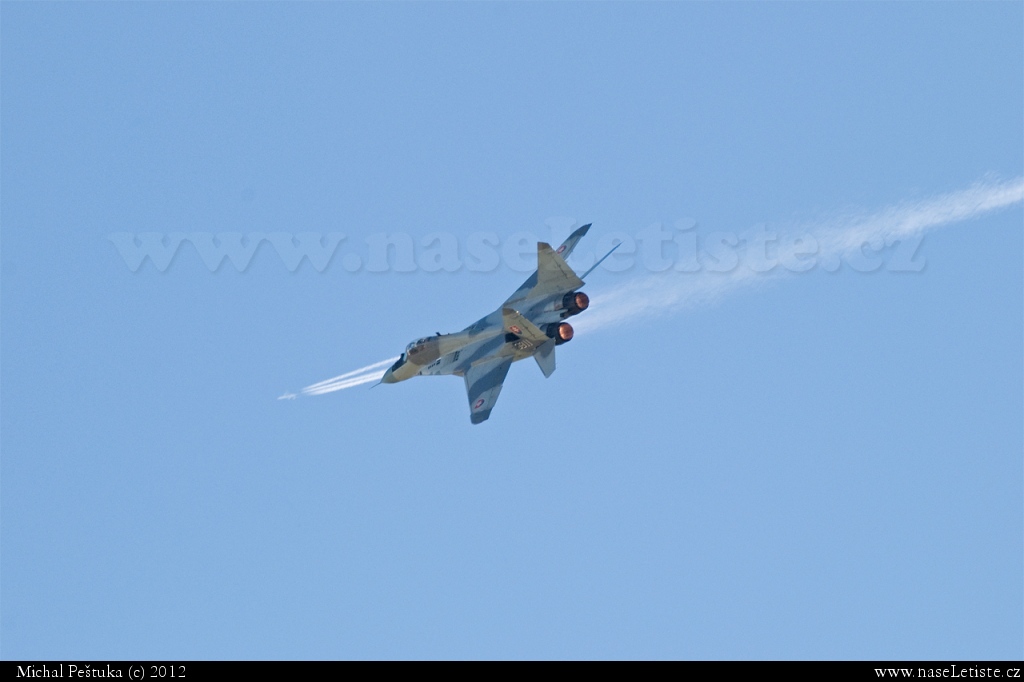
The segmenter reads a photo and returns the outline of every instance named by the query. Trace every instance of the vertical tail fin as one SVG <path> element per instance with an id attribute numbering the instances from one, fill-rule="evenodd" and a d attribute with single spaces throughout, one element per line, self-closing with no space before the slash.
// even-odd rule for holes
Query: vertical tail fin
<path id="1" fill-rule="evenodd" d="M 541 345 L 534 354 L 534 358 L 546 378 L 550 377 L 555 370 L 555 348 L 556 344 L 554 339 L 550 339 Z"/>

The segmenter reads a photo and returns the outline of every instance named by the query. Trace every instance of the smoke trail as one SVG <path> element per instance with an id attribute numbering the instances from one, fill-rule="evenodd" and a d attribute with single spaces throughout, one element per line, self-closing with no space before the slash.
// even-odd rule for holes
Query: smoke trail
<path id="1" fill-rule="evenodd" d="M 801 233 L 813 236 L 819 247 L 817 254 L 820 264 L 860 250 L 864 244 L 876 244 L 920 234 L 939 227 L 976 218 L 995 210 L 1012 206 L 1024 201 L 1024 177 L 1002 183 L 980 182 L 966 189 L 915 202 L 906 202 L 869 215 L 848 215 L 806 227 Z M 592 296 L 589 313 L 573 322 L 578 331 L 593 331 L 644 317 L 672 313 L 689 307 L 712 304 L 737 289 L 770 282 L 789 272 L 779 266 L 766 273 L 741 265 L 728 272 L 679 273 L 670 271 L 630 281 L 614 289 Z M 322 395 L 380 380 L 396 356 L 311 385 L 298 392 L 304 396 Z M 285 393 L 278 400 L 294 399 L 297 394 Z"/>
<path id="2" fill-rule="evenodd" d="M 865 243 L 875 245 L 920 234 L 939 227 L 979 217 L 994 210 L 1009 207 L 1024 201 L 1024 177 L 1002 183 L 980 182 L 966 189 L 915 202 L 906 202 L 869 215 L 839 217 L 804 229 L 801 233 L 813 236 L 819 245 L 818 262 L 836 261 L 860 250 Z M 689 307 L 712 304 L 735 290 L 772 281 L 789 272 L 779 266 L 768 272 L 759 272 L 742 264 L 728 272 L 709 272 L 683 273 L 668 271 L 628 282 L 614 289 L 591 296 L 590 312 L 573 324 L 580 331 L 592 331 L 645 317 L 676 312 Z"/>

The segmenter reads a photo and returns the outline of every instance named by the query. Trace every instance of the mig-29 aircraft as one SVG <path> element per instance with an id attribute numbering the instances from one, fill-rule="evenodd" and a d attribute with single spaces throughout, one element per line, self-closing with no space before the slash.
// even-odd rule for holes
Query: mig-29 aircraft
<path id="1" fill-rule="evenodd" d="M 565 319 L 582 312 L 589 307 L 589 297 L 580 290 L 586 276 L 614 251 L 618 244 L 580 277 L 567 265 L 566 260 L 578 242 L 590 228 L 590 223 L 576 230 L 556 249 L 543 242 L 538 243 L 538 269 L 496 310 L 460 332 L 433 336 L 413 341 L 383 376 L 381 383 L 395 383 L 417 376 L 448 375 L 462 376 L 465 381 L 472 423 L 477 424 L 487 420 L 497 400 L 507 373 L 513 362 L 533 356 L 546 378 L 555 371 L 555 348 L 573 339 L 573 328 Z"/>

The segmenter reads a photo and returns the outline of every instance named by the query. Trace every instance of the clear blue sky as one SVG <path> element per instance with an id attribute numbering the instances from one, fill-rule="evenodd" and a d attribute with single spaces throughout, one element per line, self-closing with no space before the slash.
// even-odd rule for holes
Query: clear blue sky
<path id="1" fill-rule="evenodd" d="M 528 4 L 4 3 L 0 9 L 0 226 L 2 230 L 0 472 L 0 657 L 11 658 L 389 658 L 393 657 L 1016 658 L 1024 655 L 1022 218 L 1021 205 L 927 234 L 922 273 L 813 272 L 701 307 L 583 335 L 559 350 L 559 370 L 547 381 L 531 362 L 514 365 L 490 422 L 471 427 L 461 379 L 429 379 L 289 401 L 279 394 L 388 357 L 422 334 L 460 329 L 498 305 L 523 279 L 519 272 L 377 273 L 287 268 L 264 246 L 246 271 L 208 269 L 187 249 L 164 271 L 127 268 L 106 236 L 113 232 L 346 232 L 353 244 L 381 231 L 514 234 L 558 215 L 594 224 L 592 237 L 692 217 L 704 230 L 734 231 L 840 211 L 871 211 L 964 188 L 988 174 L 1008 180 L 1024 173 L 1024 7 L 1019 3 Z M 598 273 L 594 284 L 611 287 L 637 273 Z"/>

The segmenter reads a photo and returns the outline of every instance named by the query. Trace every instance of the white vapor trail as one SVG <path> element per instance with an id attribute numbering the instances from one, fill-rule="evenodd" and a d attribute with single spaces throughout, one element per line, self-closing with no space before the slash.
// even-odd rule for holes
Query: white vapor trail
<path id="1" fill-rule="evenodd" d="M 371 382 L 380 380 L 386 372 L 386 368 L 381 368 L 369 373 L 355 376 L 346 380 L 338 382 L 317 388 L 309 388 L 303 389 L 301 393 L 309 396 L 320 395 L 345 389 Z M 394 363 L 394 359 L 388 362 L 388 364 Z"/>
<path id="2" fill-rule="evenodd" d="M 846 216 L 804 229 L 803 233 L 815 237 L 819 247 L 817 254 L 819 261 L 836 260 L 868 243 L 873 244 L 909 237 L 946 225 L 979 217 L 994 210 L 1009 207 L 1024 201 L 1024 177 L 1004 182 L 979 182 L 966 189 L 919 201 L 902 203 L 870 215 Z M 675 272 L 671 270 L 627 282 L 617 288 L 591 296 L 590 312 L 573 323 L 579 331 L 592 331 L 624 323 L 640 318 L 671 313 L 694 306 L 711 304 L 737 289 L 769 281 L 788 272 L 780 266 L 768 272 L 759 272 L 741 264 L 729 272 Z"/>
<path id="3" fill-rule="evenodd" d="M 818 245 L 817 263 L 837 262 L 848 254 L 858 252 L 865 243 L 878 251 L 879 245 L 914 236 L 939 227 L 979 217 L 987 213 L 1021 203 L 1024 199 L 1024 177 L 1004 182 L 979 182 L 966 189 L 918 201 L 901 203 L 873 214 L 847 215 L 804 228 L 800 233 L 812 236 Z M 673 313 L 692 306 L 711 304 L 737 289 L 771 281 L 789 272 L 780 265 L 767 272 L 758 271 L 741 263 L 728 272 L 676 272 L 671 270 L 630 281 L 610 290 L 593 295 L 588 313 L 572 321 L 578 331 L 592 331 L 613 326 L 641 318 Z M 304 396 L 321 395 L 377 381 L 398 358 L 393 357 L 305 387 L 298 394 Z M 278 400 L 295 399 L 297 394 L 285 393 Z"/>
<path id="4" fill-rule="evenodd" d="M 398 358 L 397 356 L 392 358 L 380 361 L 335 377 L 312 384 L 302 389 L 298 395 L 307 396 L 321 395 L 376 381 L 383 377 L 387 367 L 394 363 Z M 278 398 L 280 400 L 297 398 L 296 394 L 286 393 Z"/>
<path id="5" fill-rule="evenodd" d="M 351 371 L 333 378 L 318 382 L 304 388 L 303 392 L 314 391 L 339 382 L 339 381 L 349 379 L 354 376 L 363 374 L 394 363 L 399 358 L 395 357 L 387 360 L 380 361 L 356 370 Z M 383 371 L 379 374 L 383 375 Z"/>

